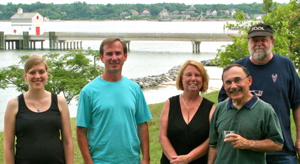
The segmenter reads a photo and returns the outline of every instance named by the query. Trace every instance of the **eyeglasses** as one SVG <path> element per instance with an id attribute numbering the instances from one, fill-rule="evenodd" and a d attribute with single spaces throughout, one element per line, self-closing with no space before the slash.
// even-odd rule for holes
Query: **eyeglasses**
<path id="1" fill-rule="evenodd" d="M 224 82 L 224 85 L 227 86 L 231 86 L 233 82 L 236 84 L 240 84 L 242 81 L 243 80 L 249 77 L 247 76 L 244 78 L 239 78 L 241 77 L 236 78 L 232 81 L 228 80 Z"/>

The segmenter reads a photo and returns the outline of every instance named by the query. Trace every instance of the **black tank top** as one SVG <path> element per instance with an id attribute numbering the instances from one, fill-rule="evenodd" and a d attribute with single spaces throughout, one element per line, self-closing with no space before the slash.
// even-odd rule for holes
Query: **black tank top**
<path id="1" fill-rule="evenodd" d="M 214 103 L 204 98 L 203 98 L 202 102 L 197 111 L 192 119 L 189 124 L 184 121 L 180 106 L 179 95 L 170 98 L 170 103 L 169 116 L 168 121 L 167 136 L 171 143 L 177 154 L 178 155 L 183 155 L 187 154 L 192 150 L 202 144 L 209 136 L 209 117 L 210 111 Z M 200 158 L 190 163 L 191 164 L 207 164 L 207 155 L 205 155 Z M 170 164 L 170 162 L 163 152 L 161 160 L 161 164 Z"/>
<path id="2" fill-rule="evenodd" d="M 57 95 L 52 93 L 51 94 L 51 105 L 49 109 L 43 112 L 36 113 L 28 109 L 25 103 L 23 94 L 18 96 L 19 106 L 18 112 L 16 116 L 16 146 L 15 163 L 18 164 L 63 164 L 65 163 L 63 147 L 60 134 L 61 134 L 62 124 L 60 112 L 58 108 Z"/>

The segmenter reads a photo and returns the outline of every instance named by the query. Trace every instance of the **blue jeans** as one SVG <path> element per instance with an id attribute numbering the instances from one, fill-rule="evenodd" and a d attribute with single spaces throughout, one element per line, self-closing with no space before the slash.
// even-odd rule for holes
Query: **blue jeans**
<path id="1" fill-rule="evenodd" d="M 266 156 L 267 164 L 298 164 L 298 161 L 297 156 L 293 155 L 268 155 Z"/>

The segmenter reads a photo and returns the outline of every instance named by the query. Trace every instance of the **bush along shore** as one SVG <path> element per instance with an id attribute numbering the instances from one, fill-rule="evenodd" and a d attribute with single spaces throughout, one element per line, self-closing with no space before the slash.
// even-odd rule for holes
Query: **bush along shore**
<path id="1" fill-rule="evenodd" d="M 138 83 L 142 89 L 143 88 L 153 87 L 166 82 L 171 82 L 176 80 L 178 73 L 181 67 L 181 65 L 177 65 L 179 66 L 175 66 L 172 68 L 166 73 L 164 73 L 159 75 L 155 75 L 139 78 L 130 79 Z M 216 66 L 213 64 L 211 64 L 211 60 L 205 60 L 200 62 L 205 66 Z"/>

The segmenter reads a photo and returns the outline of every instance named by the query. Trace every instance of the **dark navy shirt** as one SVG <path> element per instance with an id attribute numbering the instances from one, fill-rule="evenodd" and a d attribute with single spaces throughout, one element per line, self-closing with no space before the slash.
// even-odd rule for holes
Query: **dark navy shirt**
<path id="1" fill-rule="evenodd" d="M 262 90 L 263 92 L 261 99 L 271 104 L 275 111 L 279 119 L 283 134 L 284 138 L 284 147 L 281 151 L 268 153 L 273 155 L 280 154 L 296 154 L 295 149 L 291 134 L 290 125 L 290 109 L 300 105 L 300 80 L 295 68 L 292 62 L 289 58 L 275 54 L 274 54 L 273 58 L 265 65 L 256 65 L 251 62 L 249 56 L 240 60 L 239 60 L 234 63 L 240 64 L 246 67 L 250 73 L 253 78 L 253 82 L 251 86 L 250 85 L 250 90 Z M 219 102 L 227 98 L 224 88 L 222 88 L 219 94 Z"/>

